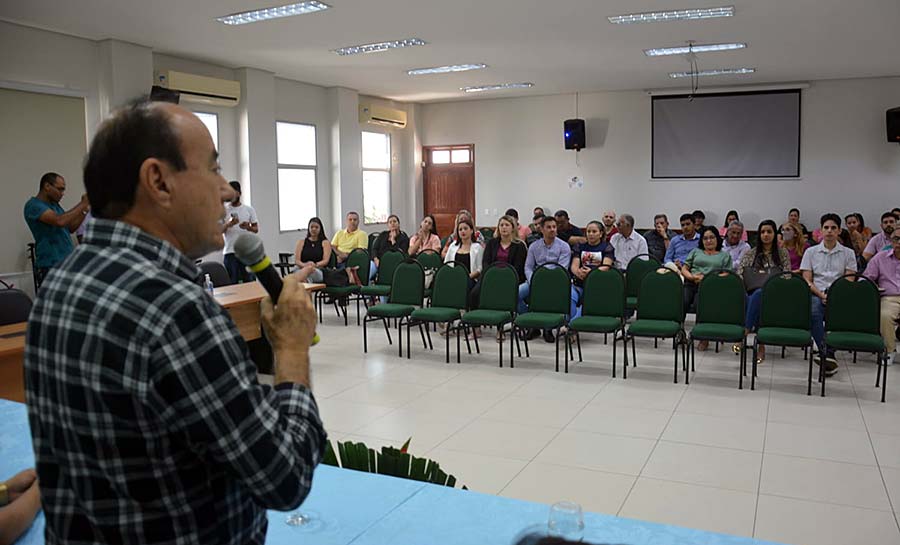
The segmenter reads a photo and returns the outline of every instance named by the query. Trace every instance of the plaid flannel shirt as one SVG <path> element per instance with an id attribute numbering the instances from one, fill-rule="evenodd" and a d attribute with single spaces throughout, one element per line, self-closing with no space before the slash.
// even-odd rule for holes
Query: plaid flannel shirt
<path id="1" fill-rule="evenodd" d="M 309 493 L 313 471 L 323 454 L 326 437 L 312 393 L 302 385 L 283 384 L 273 388 L 259 384 L 246 345 L 227 312 L 195 283 L 199 273 L 194 263 L 174 247 L 126 223 L 96 219 L 87 229 L 84 241 L 44 282 L 30 317 L 25 356 L 26 394 L 46 524 L 46 543 L 264 544 L 267 526 L 266 509 L 295 509 Z"/>

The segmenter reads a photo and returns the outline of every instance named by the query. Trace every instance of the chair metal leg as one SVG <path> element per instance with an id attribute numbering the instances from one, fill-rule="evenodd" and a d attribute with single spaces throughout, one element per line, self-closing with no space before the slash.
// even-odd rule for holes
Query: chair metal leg
<path id="1" fill-rule="evenodd" d="M 367 353 L 367 320 L 364 320 L 362 325 L 363 329 L 364 351 L 364 353 Z"/>
<path id="2" fill-rule="evenodd" d="M 658 349 L 658 338 L 654 338 L 654 349 Z"/>
<path id="3" fill-rule="evenodd" d="M 478 336 L 476 334 L 477 329 L 478 331 L 478 326 L 474 326 L 472 330 L 472 335 L 473 339 L 476 349 L 476 353 L 480 355 L 480 349 L 478 340 Z"/>
<path id="4" fill-rule="evenodd" d="M 613 343 L 613 347 L 612 370 L 612 378 L 616 378 L 616 355 L 617 343 L 616 334 L 614 331 Z M 579 362 L 580 360 L 580 336 L 578 337 L 579 345 Z"/>
<path id="5" fill-rule="evenodd" d="M 457 364 L 461 364 L 460 353 L 460 329 L 465 326 L 461 324 L 456 327 L 456 343 L 457 351 L 456 349 L 457 360 Z M 449 336 L 450 332 L 448 329 L 447 335 Z"/>
<path id="6" fill-rule="evenodd" d="M 530 354 L 528 340 L 528 334 L 527 332 L 523 341 L 525 348 L 525 350 L 526 358 L 530 358 Z"/>
<path id="7" fill-rule="evenodd" d="M 821 392 L 820 397 L 825 397 L 825 386 L 827 375 L 825 371 L 825 356 L 827 352 L 827 344 L 824 350 L 820 350 L 820 354 L 821 358 L 820 363 L 821 387 Z"/>
<path id="8" fill-rule="evenodd" d="M 580 342 L 580 332 L 576 331 L 574 332 L 578 350 L 578 360 L 579 362 L 583 362 L 581 345 Z M 615 335 L 614 337 L 614 349 L 615 347 Z M 615 359 L 615 350 L 614 352 L 614 361 Z"/>
<path id="9" fill-rule="evenodd" d="M 783 359 L 785 358 L 786 348 L 787 347 L 782 346 L 781 349 L 781 358 Z M 754 359 L 755 361 L 755 358 Z"/>
<path id="10" fill-rule="evenodd" d="M 632 335 L 630 339 L 631 340 L 632 352 L 632 367 L 637 367 L 636 358 L 636 347 L 635 349 L 636 342 L 636 338 Z"/>
<path id="11" fill-rule="evenodd" d="M 361 325 L 360 324 L 360 314 L 361 316 L 360 309 L 360 297 L 357 297 L 356 300 L 357 326 Z"/>
<path id="12" fill-rule="evenodd" d="M 886 398 L 887 377 L 888 367 L 886 364 L 882 365 L 883 370 L 882 387 L 882 393 L 881 402 L 884 403 Z"/>
<path id="13" fill-rule="evenodd" d="M 502 368 L 503 366 L 503 341 L 497 344 L 499 344 L 499 367 Z M 502 328 L 498 327 L 498 336 L 502 330 Z"/>
<path id="14" fill-rule="evenodd" d="M 558 330 L 557 333 L 555 341 L 555 345 L 556 351 L 555 356 L 556 372 L 560 371 L 559 370 L 559 339 Z"/>
<path id="15" fill-rule="evenodd" d="M 518 350 L 519 346 L 518 339 L 516 333 L 516 329 L 514 324 L 511 324 L 510 333 L 510 368 L 514 368 L 514 345 Z M 521 352 L 519 349 L 519 357 L 521 357 Z M 501 328 L 503 327 L 501 324 Z"/>
<path id="16" fill-rule="evenodd" d="M 604 333 L 604 345 L 608 344 L 608 334 Z M 614 339 L 615 341 L 615 336 Z"/>
<path id="17" fill-rule="evenodd" d="M 424 323 L 424 331 L 427 337 L 428 344 L 428 348 L 433 351 L 433 345 L 430 333 L 430 328 L 428 323 Z M 450 327 L 450 323 L 448 323 L 448 328 Z M 422 327 L 420 323 L 420 328 Z"/>
<path id="18" fill-rule="evenodd" d="M 390 329 L 388 324 L 387 319 L 383 319 L 381 320 L 380 320 L 383 325 L 388 339 L 389 345 L 392 345 L 392 340 L 390 332 Z"/>
<path id="19" fill-rule="evenodd" d="M 514 324 L 512 324 L 511 333 L 515 343 L 517 355 L 520 359 L 522 356 L 521 345 L 517 334 L 517 330 Z"/>
<path id="20" fill-rule="evenodd" d="M 877 388 L 880 386 L 881 370 L 884 361 L 881 353 L 879 355 L 877 363 L 877 368 L 875 386 Z"/>
<path id="21" fill-rule="evenodd" d="M 674 383 L 677 384 L 678 382 L 677 378 L 678 376 L 678 346 L 673 344 L 674 362 Z M 686 367 L 685 362 L 682 362 L 683 366 Z M 674 339 L 673 342 L 674 344 Z"/>
<path id="22" fill-rule="evenodd" d="M 400 324 L 398 323 L 396 327 L 397 327 L 398 340 L 399 352 L 399 357 L 403 358 L 402 357 L 403 353 L 403 346 L 402 341 L 403 339 L 402 334 L 402 330 Z"/>
<path id="23" fill-rule="evenodd" d="M 472 354 L 471 346 L 469 338 L 469 324 L 465 325 L 463 331 L 467 348 L 468 354 Z"/>
<path id="24" fill-rule="evenodd" d="M 739 390 L 743 390 L 743 379 L 746 373 L 746 354 L 747 350 L 746 341 L 746 337 L 743 338 L 739 363 Z"/>
<path id="25" fill-rule="evenodd" d="M 856 364 L 857 362 L 857 351 L 853 351 L 853 363 Z"/>
<path id="26" fill-rule="evenodd" d="M 568 331 L 563 337 L 563 349 L 564 353 L 565 373 L 568 373 L 568 365 L 569 359 L 570 347 L 568 343 Z M 557 328 L 557 344 L 558 346 L 561 328 Z"/>
<path id="27" fill-rule="evenodd" d="M 452 322 L 447 322 L 447 333 L 445 336 L 445 363 L 448 364 L 450 363 L 450 336 L 451 326 Z M 428 336 L 429 342 L 431 341 L 430 332 Z M 427 326 L 426 329 L 427 332 Z"/>
<path id="28" fill-rule="evenodd" d="M 755 381 L 757 374 L 757 362 L 758 340 L 754 339 L 751 365 L 752 369 L 751 376 L 751 385 L 750 389 L 755 391 Z"/>
<path id="29" fill-rule="evenodd" d="M 719 354 L 720 342 L 717 341 L 715 345 L 715 353 Z"/>

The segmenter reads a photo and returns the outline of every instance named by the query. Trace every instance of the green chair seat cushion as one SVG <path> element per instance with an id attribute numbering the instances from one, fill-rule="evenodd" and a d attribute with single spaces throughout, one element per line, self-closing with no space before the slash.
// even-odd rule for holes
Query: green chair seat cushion
<path id="1" fill-rule="evenodd" d="M 388 296 L 391 291 L 391 286 L 387 285 L 368 285 L 360 287 L 360 293 L 365 296 Z"/>
<path id="2" fill-rule="evenodd" d="M 449 322 L 460 318 L 460 310 L 458 309 L 442 307 L 429 307 L 425 308 L 417 309 L 411 314 L 411 318 L 418 320 L 430 322 Z"/>
<path id="3" fill-rule="evenodd" d="M 626 308 L 631 309 L 633 309 L 637 308 L 638 299 L 639 298 L 634 296 L 630 296 L 626 298 Z"/>
<path id="4" fill-rule="evenodd" d="M 877 352 L 885 350 L 884 342 L 881 336 L 868 333 L 835 331 L 826 333 L 825 340 L 826 345 L 830 348 L 841 350 L 857 350 Z"/>
<path id="5" fill-rule="evenodd" d="M 760 344 L 784 346 L 806 346 L 810 344 L 811 340 L 811 334 L 809 330 L 791 328 L 769 327 L 761 327 L 757 333 L 757 340 Z"/>
<path id="6" fill-rule="evenodd" d="M 374 317 L 396 318 L 410 315 L 416 308 L 415 306 L 409 305 L 389 303 L 383 303 L 368 308 L 367 315 Z"/>
<path id="7" fill-rule="evenodd" d="M 528 312 L 517 316 L 515 321 L 516 325 L 523 328 L 534 328 L 549 329 L 558 327 L 565 324 L 565 314 L 537 312 Z"/>
<path id="8" fill-rule="evenodd" d="M 691 332 L 691 337 L 695 339 L 706 340 L 717 340 L 731 342 L 737 342 L 743 339 L 744 335 L 744 326 L 732 324 L 708 323 L 701 323 L 694 326 Z"/>
<path id="9" fill-rule="evenodd" d="M 464 313 L 462 320 L 464 323 L 476 325 L 498 325 L 510 321 L 512 317 L 510 312 L 506 311 L 479 309 Z"/>
<path id="10" fill-rule="evenodd" d="M 681 330 L 681 326 L 678 322 L 665 320 L 638 319 L 628 327 L 628 333 L 631 335 L 647 337 L 661 337 L 659 338 L 674 337 Z"/>
<path id="11" fill-rule="evenodd" d="M 327 287 L 323 290 L 325 294 L 343 296 L 358 293 L 361 286 L 351 285 L 349 286 L 340 286 L 342 287 L 331 286 Z"/>
<path id="12" fill-rule="evenodd" d="M 618 329 L 622 326 L 622 322 L 621 318 L 601 316 L 581 316 L 571 321 L 569 327 L 574 330 L 579 331 L 606 333 L 612 332 Z"/>

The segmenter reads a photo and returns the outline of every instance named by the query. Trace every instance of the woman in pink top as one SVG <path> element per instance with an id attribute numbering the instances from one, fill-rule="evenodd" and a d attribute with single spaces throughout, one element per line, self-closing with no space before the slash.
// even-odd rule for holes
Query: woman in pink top
<path id="1" fill-rule="evenodd" d="M 789 222 L 782 225 L 781 229 L 782 237 L 782 246 L 787 252 L 790 259 L 791 267 L 791 272 L 798 272 L 802 261 L 803 254 L 810 245 L 803 235 L 802 229 L 798 224 Z"/>
<path id="2" fill-rule="evenodd" d="M 440 252 L 441 248 L 440 238 L 436 231 L 436 223 L 434 217 L 430 214 L 425 216 L 420 224 L 418 232 L 410 238 L 409 245 L 409 255 L 414 256 L 424 250 L 432 250 Z"/>

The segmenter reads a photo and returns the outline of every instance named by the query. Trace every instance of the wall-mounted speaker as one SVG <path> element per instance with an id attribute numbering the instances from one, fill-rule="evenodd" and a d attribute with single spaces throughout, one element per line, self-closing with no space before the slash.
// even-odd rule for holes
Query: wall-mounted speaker
<path id="1" fill-rule="evenodd" d="M 585 121 L 582 119 L 570 119 L 564 121 L 564 141 L 565 149 L 573 149 L 577 151 L 581 149 L 585 148 Z"/>
<path id="2" fill-rule="evenodd" d="M 887 110 L 886 115 L 887 138 L 889 142 L 900 143 L 900 107 Z"/>

